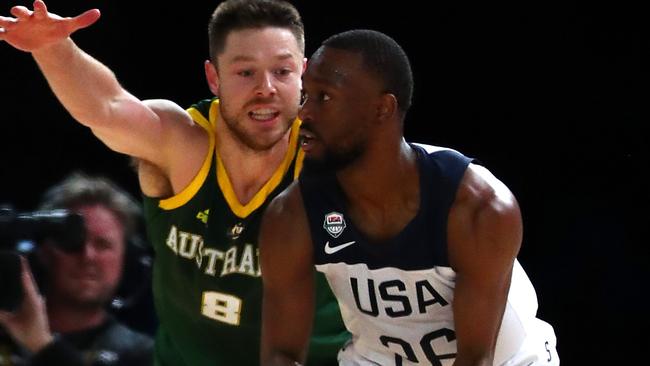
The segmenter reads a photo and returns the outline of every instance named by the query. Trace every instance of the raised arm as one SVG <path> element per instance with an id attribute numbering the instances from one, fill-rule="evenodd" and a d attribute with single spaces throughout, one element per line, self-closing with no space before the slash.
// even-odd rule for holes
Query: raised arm
<path id="1" fill-rule="evenodd" d="M 175 136 L 185 134 L 182 129 L 191 129 L 191 118 L 181 108 L 169 101 L 160 101 L 144 103 L 122 88 L 112 71 L 80 49 L 70 38 L 71 34 L 96 22 L 101 15 L 97 9 L 90 10 L 78 16 L 66 18 L 48 12 L 45 4 L 40 0 L 36 0 L 32 11 L 22 6 L 16 6 L 11 9 L 11 14 L 15 17 L 0 17 L 0 39 L 20 50 L 30 52 L 42 71 L 55 95 L 76 120 L 92 129 L 95 135 L 113 150 L 149 161 L 164 170 L 168 168 L 171 147 L 176 141 L 183 140 Z"/>
<path id="2" fill-rule="evenodd" d="M 264 287 L 261 357 L 261 364 L 265 366 L 288 365 L 293 366 L 305 362 L 314 311 L 314 288 L 312 248 L 309 228 L 298 185 L 296 181 L 288 190 L 275 198 L 266 211 L 263 219 L 259 238 L 262 275 Z"/>
<path id="3" fill-rule="evenodd" d="M 505 185 L 498 180 L 485 168 L 471 164 L 464 177 L 449 215 L 448 232 L 448 242 L 450 263 L 457 273 L 454 297 L 454 317 L 457 341 L 457 356 L 454 366 L 469 365 L 492 365 L 495 346 L 507 300 L 514 261 L 519 251 L 522 239 L 522 224 L 520 210 L 514 197 Z"/>

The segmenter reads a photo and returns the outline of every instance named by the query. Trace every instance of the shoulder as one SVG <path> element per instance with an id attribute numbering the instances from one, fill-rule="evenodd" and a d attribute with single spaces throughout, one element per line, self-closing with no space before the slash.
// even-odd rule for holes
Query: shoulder
<path id="1" fill-rule="evenodd" d="M 114 321 L 106 330 L 104 341 L 113 345 L 116 347 L 127 349 L 148 349 L 153 347 L 153 340 L 150 336 L 136 331 L 117 321 Z"/>
<path id="2" fill-rule="evenodd" d="M 288 187 L 275 197 L 271 201 L 265 212 L 265 220 L 274 220 L 289 219 L 304 210 L 302 197 L 299 180 L 294 180 Z"/>
<path id="3" fill-rule="evenodd" d="M 187 114 L 184 109 L 174 102 L 170 100 L 164 99 L 149 99 L 142 102 L 157 113 L 168 114 L 182 113 Z"/>
<path id="4" fill-rule="evenodd" d="M 163 99 L 150 99 L 142 101 L 164 122 L 189 123 L 193 122 L 188 112 L 184 109 L 174 102 L 169 100 Z"/>
<path id="5" fill-rule="evenodd" d="M 96 347 L 114 353 L 121 365 L 150 365 L 153 361 L 153 357 L 154 343 L 153 338 L 147 335 L 140 333 L 129 328 L 120 322 L 114 321 L 107 329 L 105 333 L 101 338 Z"/>
<path id="6" fill-rule="evenodd" d="M 514 210 L 518 212 L 518 205 L 513 194 L 507 186 L 497 178 L 486 168 L 480 165 L 474 164 L 469 165 L 459 187 L 457 198 L 458 203 L 473 206 L 477 209 L 485 208 L 486 213 L 508 213 Z"/>
<path id="7" fill-rule="evenodd" d="M 154 99 L 144 101 L 158 118 L 160 128 L 151 130 L 158 142 L 157 161 L 150 162 L 154 167 L 143 165 L 138 166 L 142 190 L 146 195 L 154 197 L 166 197 L 177 193 L 186 187 L 198 173 L 210 151 L 212 139 L 208 125 L 195 122 L 190 113 L 171 101 L 162 99 Z"/>
<path id="8" fill-rule="evenodd" d="M 421 156 L 424 156 L 429 166 L 435 166 L 435 169 L 458 177 L 453 180 L 460 180 L 466 168 L 473 160 L 473 159 L 452 148 L 416 143 L 410 143 L 411 147 Z"/>
<path id="9" fill-rule="evenodd" d="M 440 151 L 447 151 L 452 150 L 452 149 L 444 147 L 426 144 L 413 142 L 412 141 L 411 145 L 422 148 L 425 151 L 430 154 L 433 153 Z"/>
<path id="10" fill-rule="evenodd" d="M 162 127 L 160 139 L 171 139 L 172 145 L 192 145 L 196 143 L 197 139 L 206 140 L 205 135 L 206 128 L 201 124 L 196 122 L 188 111 L 182 108 L 174 102 L 166 99 L 151 99 L 143 101 L 153 112 L 157 117 L 161 127 Z"/>
<path id="11" fill-rule="evenodd" d="M 470 164 L 466 170 L 457 191 L 455 199 L 449 214 L 449 243 L 450 261 L 458 265 L 465 254 L 473 253 L 478 256 L 484 254 L 489 256 L 502 254 L 506 257 L 515 257 L 521 244 L 522 232 L 522 225 L 520 209 L 515 197 L 508 187 L 483 166 Z"/>
<path id="12" fill-rule="evenodd" d="M 303 203 L 299 182 L 296 180 L 289 185 L 286 189 L 272 200 L 266 209 L 263 217 L 260 232 L 260 247 L 268 246 L 266 247 L 281 246 L 286 249 L 292 247 L 309 240 L 309 234 L 308 223 Z"/>
<path id="13" fill-rule="evenodd" d="M 419 149 L 428 155 L 435 156 L 447 156 L 451 158 L 466 158 L 464 154 L 452 148 L 432 145 L 420 143 L 411 142 L 410 145 L 415 148 Z"/>

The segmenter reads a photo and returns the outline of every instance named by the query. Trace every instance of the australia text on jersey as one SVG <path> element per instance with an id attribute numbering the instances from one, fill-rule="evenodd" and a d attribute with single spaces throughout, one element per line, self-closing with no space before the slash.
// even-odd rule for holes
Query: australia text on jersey
<path id="1" fill-rule="evenodd" d="M 257 277 L 261 277 L 261 272 L 259 264 L 259 249 L 252 244 L 247 243 L 242 246 L 234 245 L 224 251 L 204 247 L 204 241 L 201 235 L 183 231 L 172 225 L 166 239 L 166 245 L 179 257 L 189 260 L 194 260 L 198 268 L 203 270 L 206 275 L 223 277 L 232 274 L 242 274 Z"/>

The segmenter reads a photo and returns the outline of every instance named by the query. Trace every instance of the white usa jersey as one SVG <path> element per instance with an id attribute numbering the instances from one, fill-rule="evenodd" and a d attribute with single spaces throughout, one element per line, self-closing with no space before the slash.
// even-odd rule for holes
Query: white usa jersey
<path id="1" fill-rule="evenodd" d="M 452 365 L 456 355 L 456 340 L 453 316 L 453 297 L 456 275 L 448 263 L 446 238 L 447 216 L 460 181 L 471 160 L 455 151 L 414 146 L 417 152 L 420 172 L 421 202 L 418 214 L 395 238 L 383 243 L 369 243 L 346 217 L 345 202 L 335 177 L 312 179 L 308 176 L 301 177 L 301 190 L 310 226 L 317 270 L 324 273 L 338 301 L 345 324 L 352 335 L 351 342 L 339 352 L 339 365 Z M 536 317 L 537 305 L 535 290 L 519 262 L 515 261 L 509 295 L 497 341 L 493 365 L 560 365 L 555 346 L 555 336 L 552 327 Z"/>

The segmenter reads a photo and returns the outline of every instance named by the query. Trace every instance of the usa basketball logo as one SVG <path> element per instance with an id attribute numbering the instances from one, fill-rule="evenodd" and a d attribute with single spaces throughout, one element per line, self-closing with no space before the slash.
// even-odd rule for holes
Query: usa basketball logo
<path id="1" fill-rule="evenodd" d="M 332 212 L 325 215 L 323 227 L 331 236 L 335 238 L 339 237 L 345 228 L 346 224 L 343 215 L 337 212 Z"/>

